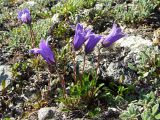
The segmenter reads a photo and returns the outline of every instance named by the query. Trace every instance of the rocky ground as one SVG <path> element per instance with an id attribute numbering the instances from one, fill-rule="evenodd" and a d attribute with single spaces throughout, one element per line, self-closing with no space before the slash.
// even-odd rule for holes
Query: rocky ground
<path id="1" fill-rule="evenodd" d="M 58 78 L 56 74 L 50 74 L 45 63 L 37 63 L 41 67 L 37 68 L 33 63 L 35 58 L 28 53 L 28 46 L 24 46 L 24 43 L 17 43 L 19 44 L 18 48 L 11 45 L 14 42 L 10 42 L 13 36 L 5 35 L 3 34 L 0 43 L 0 91 L 0 118 L 15 120 L 13 119 L 40 120 L 69 120 L 73 119 L 77 120 L 81 119 L 110 120 L 120 120 L 119 116 L 123 110 L 125 110 L 130 101 L 123 101 L 121 104 L 113 106 L 106 105 L 105 107 L 98 117 L 93 118 L 89 118 L 85 110 L 73 110 L 64 112 L 65 105 L 61 102 L 58 102 L 55 98 L 59 95 L 57 89 L 60 85 L 57 81 Z M 139 96 L 142 87 L 146 92 L 158 90 L 155 93 L 159 93 L 159 88 L 155 84 L 159 85 L 159 77 L 150 75 L 147 70 L 144 72 L 136 69 L 142 69 L 140 65 L 142 61 L 142 57 L 140 53 L 148 52 L 150 59 L 154 54 L 159 55 L 160 51 L 158 46 L 153 43 L 154 38 L 153 34 L 156 29 L 160 27 L 160 12 L 158 6 L 157 6 L 151 15 L 141 23 L 130 24 L 120 23 L 120 25 L 124 32 L 128 35 L 121 39 L 109 48 L 103 48 L 100 52 L 100 67 L 98 75 L 100 76 L 100 82 L 105 83 L 106 86 L 113 81 L 118 84 L 122 83 L 125 87 L 131 85 L 135 85 L 135 88 L 129 96 L 133 96 L 138 99 L 138 94 Z M 101 9 L 105 8 L 104 4 L 97 2 L 92 9 L 84 9 L 74 16 L 76 18 L 68 18 L 69 20 L 64 19 L 60 14 L 54 14 L 52 17 L 50 27 L 44 32 L 46 33 L 45 37 L 50 40 L 51 46 L 54 42 L 60 48 L 66 43 L 63 41 L 59 41 L 63 36 L 67 38 L 69 36 L 70 40 L 73 36 L 74 32 L 71 27 L 67 28 L 68 33 L 59 36 L 59 34 L 54 31 L 58 25 L 64 21 L 72 25 L 80 21 L 84 14 L 86 16 L 92 14 L 93 9 Z M 97 24 L 92 21 L 89 27 L 99 34 L 106 35 L 111 28 L 112 20 L 106 20 L 106 18 L 102 16 L 97 19 Z M 11 19 L 5 19 L 0 25 L 0 32 L 9 34 L 13 34 L 12 30 L 20 25 L 15 16 L 13 18 L 11 12 L 10 15 Z M 9 8 L 10 11 L 14 10 L 15 11 L 22 7 L 23 5 L 28 4 L 32 10 L 35 4 L 39 4 L 35 1 L 14 0 L 12 4 L 4 4 L 3 9 Z M 98 54 L 98 49 L 96 47 L 95 51 L 87 57 L 85 71 L 90 71 L 98 63 L 92 59 Z M 71 82 L 72 80 L 73 68 L 73 64 L 69 61 L 68 73 L 65 79 Z M 76 57 L 77 63 L 79 63 L 79 70 L 82 71 L 83 67 L 83 55 L 79 53 Z M 60 0 L 55 0 L 43 8 L 49 10 L 50 4 L 55 5 L 62 1 Z M 41 13 L 36 13 L 34 20 L 41 21 L 44 15 L 39 14 Z M 51 90 L 47 89 L 49 79 L 54 79 L 51 83 Z M 147 81 L 157 79 L 157 83 L 154 83 L 154 86 Z M 96 105 L 99 101 L 103 107 L 104 102 L 101 100 L 97 100 Z M 83 21 L 83 24 L 88 26 L 89 21 Z M 122 0 L 117 2 L 118 4 L 126 2 Z M 140 77 L 144 77 L 142 82 L 141 80 L 137 81 Z M 156 72 L 160 70 L 156 65 Z M 1 10 L 0 16 L 4 14 Z M 144 69 L 148 70 L 148 66 Z M 50 33 L 55 33 L 55 36 Z"/>

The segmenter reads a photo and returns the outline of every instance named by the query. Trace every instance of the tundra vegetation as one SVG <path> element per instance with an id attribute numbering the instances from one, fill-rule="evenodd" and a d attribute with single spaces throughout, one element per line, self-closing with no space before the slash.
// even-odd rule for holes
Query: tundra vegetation
<path id="1" fill-rule="evenodd" d="M 103 119 L 124 120 L 160 120 L 160 55 L 159 44 L 154 44 L 138 46 L 134 48 L 123 47 L 118 44 L 126 44 L 126 40 L 132 35 L 141 35 L 147 37 L 149 43 L 152 43 L 152 38 L 154 30 L 160 27 L 160 4 L 159 0 L 31 0 L 0 0 L 0 60 L 0 66 L 9 66 L 11 73 L 9 83 L 7 83 L 5 71 L 0 69 L 0 119 L 8 120 L 17 119 L 40 119 L 39 111 L 44 108 L 56 108 L 55 114 L 50 114 L 42 119 L 66 120 L 79 118 L 86 119 L 92 119 L 99 120 Z M 119 69 L 115 69 L 118 63 Z M 142 43 L 137 42 L 135 46 Z M 127 41 L 128 45 L 132 41 Z M 130 55 L 131 51 L 136 51 Z M 108 67 L 114 63 L 113 67 Z M 111 70 L 114 74 L 109 74 Z"/>

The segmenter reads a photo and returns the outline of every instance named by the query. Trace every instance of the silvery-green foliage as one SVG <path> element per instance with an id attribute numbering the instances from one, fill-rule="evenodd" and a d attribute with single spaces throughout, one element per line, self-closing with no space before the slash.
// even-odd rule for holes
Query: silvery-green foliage
<path id="1" fill-rule="evenodd" d="M 129 105 L 126 111 L 123 111 L 123 112 L 120 116 L 121 119 L 124 120 L 137 120 L 138 118 L 139 115 L 140 117 L 139 108 L 140 110 L 139 106 L 135 105 L 133 103 L 129 104 Z"/>
<path id="2" fill-rule="evenodd" d="M 157 0 L 135 0 L 137 1 L 133 1 L 132 4 L 127 4 L 125 3 L 116 5 L 114 9 L 112 10 L 113 12 L 113 16 L 114 14 L 115 19 L 120 20 L 122 22 L 130 23 L 131 21 L 131 23 L 138 22 L 150 16 L 151 14 L 151 13 L 159 3 Z"/>
<path id="3" fill-rule="evenodd" d="M 10 34 L 11 40 L 10 44 L 12 45 L 10 46 L 15 46 L 19 47 L 20 45 L 20 43 L 26 45 L 27 45 L 31 44 L 29 31 L 29 27 L 26 25 L 22 25 L 20 26 L 12 29 L 12 30 Z M 46 38 L 45 37 L 49 28 L 51 24 L 51 19 L 41 19 L 43 20 L 39 20 L 37 23 L 33 23 L 33 30 L 36 37 L 36 44 L 38 44 L 40 39 L 42 38 Z"/>
<path id="4" fill-rule="evenodd" d="M 128 105 L 127 110 L 125 110 L 121 113 L 120 118 L 123 120 L 140 120 L 138 119 L 147 120 L 159 120 L 160 118 L 160 106 L 159 108 L 160 101 L 160 97 L 156 96 L 156 94 L 152 92 L 151 92 L 148 94 L 143 96 L 143 98 L 137 101 L 138 100 L 134 101 L 133 101 Z"/>
<path id="5" fill-rule="evenodd" d="M 149 85 L 154 85 L 155 88 L 157 88 L 159 84 L 159 82 L 158 78 L 160 77 L 159 73 L 160 67 L 160 52 L 158 48 L 156 47 L 146 47 L 148 48 L 144 48 L 144 50 L 140 52 L 138 56 L 139 56 L 139 59 L 137 63 L 133 65 L 134 64 L 129 63 L 128 66 L 131 70 L 134 70 L 139 76 L 138 80 L 143 81 L 145 83 Z"/>
<path id="6" fill-rule="evenodd" d="M 30 10 L 32 18 L 32 20 L 37 20 L 37 18 L 47 18 L 51 16 L 51 12 L 50 11 L 47 7 L 46 4 L 48 4 L 48 1 L 44 2 L 45 1 L 27 1 L 29 2 L 25 2 L 19 6 L 18 7 L 19 10 L 21 10 L 25 8 L 28 8 Z"/>
<path id="7" fill-rule="evenodd" d="M 57 12 L 62 14 L 64 15 L 68 15 L 66 14 L 74 15 L 77 11 L 78 13 L 79 9 L 83 9 L 84 7 L 87 8 L 93 7 L 94 3 L 95 5 L 96 0 L 69 0 L 65 1 L 67 0 L 62 0 L 62 1 L 58 3 L 54 6 L 53 6 L 51 10 L 52 10 L 52 13 L 57 13 Z"/>

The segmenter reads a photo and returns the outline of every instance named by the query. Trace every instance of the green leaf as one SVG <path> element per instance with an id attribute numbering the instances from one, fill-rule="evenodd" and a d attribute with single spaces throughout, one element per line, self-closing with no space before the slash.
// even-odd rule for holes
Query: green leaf
<path id="1" fill-rule="evenodd" d="M 160 120 L 160 113 L 156 115 L 155 118 L 158 120 Z"/>
<path id="2" fill-rule="evenodd" d="M 147 120 L 149 118 L 149 114 L 147 110 L 144 110 L 142 114 L 141 113 L 142 120 Z"/>
<path id="3" fill-rule="evenodd" d="M 159 106 L 159 104 L 157 104 L 153 106 L 152 109 L 152 115 L 155 115 L 158 110 Z"/>
<path id="4" fill-rule="evenodd" d="M 132 65 L 134 64 L 128 63 L 128 67 L 132 70 L 137 70 L 135 66 Z"/>
<path id="5" fill-rule="evenodd" d="M 104 86 L 104 84 L 102 82 L 96 89 L 94 92 L 94 95 L 97 96 L 99 94 L 97 94 L 100 88 Z"/>
<path id="6" fill-rule="evenodd" d="M 4 120 L 10 120 L 10 118 L 4 118 Z"/>
<path id="7" fill-rule="evenodd" d="M 119 116 L 122 120 L 126 120 L 130 118 L 130 114 L 126 111 L 124 112 Z"/>
<path id="8" fill-rule="evenodd" d="M 69 109 L 65 108 L 63 108 L 62 111 L 65 112 L 71 112 Z"/>
<path id="9" fill-rule="evenodd" d="M 134 104 L 130 104 L 130 108 L 129 106 L 128 111 L 130 114 L 135 114 L 136 112 Z"/>
<path id="10" fill-rule="evenodd" d="M 148 76 L 149 74 L 149 72 L 145 72 L 143 75 L 144 78 Z"/>
<path id="11" fill-rule="evenodd" d="M 2 90 L 4 90 L 6 86 L 6 80 L 2 80 Z"/>

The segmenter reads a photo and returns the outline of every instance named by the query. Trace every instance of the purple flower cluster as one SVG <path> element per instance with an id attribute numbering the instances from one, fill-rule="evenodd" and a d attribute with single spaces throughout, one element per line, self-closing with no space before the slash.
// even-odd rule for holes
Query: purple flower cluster
<path id="1" fill-rule="evenodd" d="M 102 39 L 102 46 L 104 47 L 108 47 L 113 43 L 121 38 L 125 36 L 125 35 L 122 31 L 120 27 L 117 27 L 117 24 L 114 23 L 111 31 L 109 35 L 105 37 L 105 38 L 100 35 L 96 34 L 91 31 L 91 29 L 85 29 L 79 22 L 76 26 L 75 31 L 74 40 L 73 42 L 74 50 L 77 51 L 81 48 L 84 43 L 85 45 L 85 54 L 88 54 L 92 52 L 97 44 L 98 44 L 101 39 Z M 41 54 L 42 56 L 46 61 L 46 62 L 50 64 L 55 63 L 55 58 L 53 53 L 51 49 L 48 44 L 48 41 L 46 41 L 43 39 L 40 41 L 39 48 L 35 48 L 29 51 L 32 53 L 37 54 Z M 31 24 L 31 18 L 29 9 L 26 8 L 18 12 L 18 20 L 22 21 L 22 22 L 27 24 Z"/>
<path id="2" fill-rule="evenodd" d="M 98 43 L 103 37 L 101 35 L 95 34 L 89 29 L 84 29 L 82 25 L 81 24 L 77 24 L 75 31 L 74 42 L 73 40 L 74 50 L 77 51 L 82 47 L 82 46 L 85 42 L 85 54 L 87 54 L 91 53 L 94 49 L 95 47 Z M 40 41 L 39 48 L 35 48 L 31 50 L 30 49 L 30 53 L 39 54 L 46 60 L 46 62 L 50 64 L 55 63 L 55 58 L 54 54 L 48 44 L 48 41 L 46 41 L 43 39 Z M 111 31 L 109 35 L 105 37 L 102 41 L 102 46 L 104 47 L 108 47 L 113 43 L 121 38 L 125 36 L 125 35 L 122 31 L 120 27 L 117 27 L 116 23 L 115 25 L 114 23 Z"/>
<path id="3" fill-rule="evenodd" d="M 95 47 L 103 37 L 100 35 L 95 34 L 89 29 L 84 29 L 82 25 L 78 23 L 75 30 L 75 34 L 73 43 L 74 47 L 75 52 L 76 51 L 80 49 L 84 43 L 86 43 L 85 46 L 85 54 L 87 54 L 91 53 L 94 49 Z M 125 35 L 122 31 L 120 27 L 116 27 L 118 26 L 114 23 L 111 31 L 109 35 L 105 37 L 103 41 L 102 42 L 102 46 L 104 47 L 108 47 L 113 43 L 121 38 L 125 36 Z"/>

